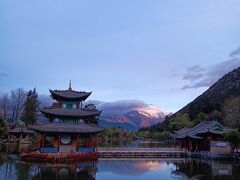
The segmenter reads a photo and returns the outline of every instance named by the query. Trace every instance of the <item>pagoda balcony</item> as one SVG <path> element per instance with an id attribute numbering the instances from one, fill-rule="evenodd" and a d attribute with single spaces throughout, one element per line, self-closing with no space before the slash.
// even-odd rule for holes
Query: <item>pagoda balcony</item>
<path id="1" fill-rule="evenodd" d="M 58 148 L 56 147 L 43 147 L 39 149 L 40 153 L 58 153 Z"/>
<path id="2" fill-rule="evenodd" d="M 82 147 L 78 147 L 77 150 L 77 152 L 89 153 L 90 152 L 96 152 L 96 149 L 94 148 Z"/>

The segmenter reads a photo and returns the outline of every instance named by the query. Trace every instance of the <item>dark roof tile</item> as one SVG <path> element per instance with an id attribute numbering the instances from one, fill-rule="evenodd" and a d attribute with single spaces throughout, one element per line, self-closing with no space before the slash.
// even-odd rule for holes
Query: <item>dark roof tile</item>
<path id="1" fill-rule="evenodd" d="M 49 90 L 52 95 L 53 99 L 60 100 L 60 99 L 67 100 L 83 100 L 83 101 L 87 99 L 91 94 L 91 92 L 74 91 L 72 90 Z"/>
<path id="2" fill-rule="evenodd" d="M 181 129 L 174 134 L 173 137 L 177 138 L 175 139 L 180 139 L 188 137 L 198 139 L 199 135 L 209 132 L 215 134 L 223 134 L 225 132 L 230 130 L 229 128 L 225 127 L 216 121 L 204 121 L 199 124 L 195 126 L 192 128 L 185 128 Z"/>
<path id="3" fill-rule="evenodd" d="M 97 116 L 102 112 L 97 110 L 92 110 L 76 109 L 72 109 L 56 108 L 44 108 L 39 110 L 41 111 L 41 112 L 46 115 L 50 115 L 60 117 L 74 117 L 79 118 L 90 117 Z"/>
<path id="4" fill-rule="evenodd" d="M 68 133 L 85 134 L 93 134 L 98 133 L 104 131 L 104 128 L 101 127 L 97 125 L 93 124 L 75 124 L 57 123 L 45 123 L 47 124 L 42 124 L 30 126 L 28 127 L 31 128 L 31 129 L 39 132 L 52 133 Z"/>

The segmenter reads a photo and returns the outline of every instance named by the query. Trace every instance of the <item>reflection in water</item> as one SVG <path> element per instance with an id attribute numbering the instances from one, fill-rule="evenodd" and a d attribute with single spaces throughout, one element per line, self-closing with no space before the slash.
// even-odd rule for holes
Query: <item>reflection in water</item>
<path id="1" fill-rule="evenodd" d="M 87 163 L 75 164 L 68 165 L 60 164 L 50 164 L 42 165 L 38 166 L 37 172 L 36 175 L 34 175 L 32 179 L 36 180 L 40 179 L 39 180 L 43 179 L 43 180 L 57 179 L 61 180 L 76 179 L 93 180 L 95 179 L 96 169 L 96 163 L 94 162 L 85 162 Z"/>
<path id="2" fill-rule="evenodd" d="M 186 159 L 164 160 L 165 159 L 157 161 L 137 160 L 130 161 L 125 159 L 125 161 L 121 160 L 117 161 L 111 160 L 100 161 L 98 167 L 100 174 L 104 172 L 105 178 L 109 179 L 110 175 L 113 174 L 124 176 L 133 179 L 137 176 L 142 179 L 146 179 L 150 177 L 153 179 L 157 179 L 160 177 L 164 177 L 164 179 L 222 179 L 240 180 L 240 163 L 223 162 L 213 161 L 207 161 L 190 159 Z M 104 176 L 97 176 L 102 178 Z"/>
<path id="3" fill-rule="evenodd" d="M 239 180 L 240 178 L 240 164 L 234 163 L 224 162 L 212 161 L 193 159 L 188 159 L 181 162 L 175 163 L 174 163 L 176 167 L 176 170 L 172 172 L 172 176 L 175 177 L 180 177 L 186 179 L 213 179 L 211 178 L 218 179 L 228 179 L 235 180 L 233 179 Z"/>
<path id="4" fill-rule="evenodd" d="M 37 180 L 67 180 L 71 179 L 86 180 L 95 180 L 97 168 L 96 166 L 96 162 L 83 162 L 83 163 L 67 165 L 68 164 L 33 164 L 22 162 L 10 162 L 8 161 L 3 164 L 0 165 L 0 179 L 9 180 L 26 180 L 30 179 Z"/>
<path id="5" fill-rule="evenodd" d="M 148 172 L 155 171 L 163 171 L 170 167 L 171 165 L 164 161 L 143 160 L 142 160 L 102 160 L 98 162 L 98 168 L 99 172 L 108 172 L 117 174 L 121 175 L 132 176 L 139 176 L 143 175 Z"/>
<path id="6" fill-rule="evenodd" d="M 84 162 L 76 164 L 32 164 L 19 161 L 9 160 L 5 156 L 0 158 L 0 180 L 26 180 L 30 179 L 37 180 L 64 180 L 68 179 L 101 180 L 105 180 L 112 179 L 116 180 L 121 179 L 132 180 L 139 179 L 137 180 L 152 179 L 150 180 L 159 179 L 200 179 L 217 179 L 240 180 L 240 163 L 223 162 L 213 161 L 206 161 L 194 159 L 180 159 L 168 160 L 166 159 L 158 160 L 101 160 L 98 162 Z"/>

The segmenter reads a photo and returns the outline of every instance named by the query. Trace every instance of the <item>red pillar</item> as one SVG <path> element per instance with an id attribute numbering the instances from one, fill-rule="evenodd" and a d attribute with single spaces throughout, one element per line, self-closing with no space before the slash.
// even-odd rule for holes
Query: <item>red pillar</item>
<path id="1" fill-rule="evenodd" d="M 192 150 L 192 141 L 190 140 L 188 140 L 188 148 L 191 153 Z"/>
<path id="2" fill-rule="evenodd" d="M 43 135 L 43 140 L 42 147 L 46 146 L 45 145 L 45 135 Z"/>

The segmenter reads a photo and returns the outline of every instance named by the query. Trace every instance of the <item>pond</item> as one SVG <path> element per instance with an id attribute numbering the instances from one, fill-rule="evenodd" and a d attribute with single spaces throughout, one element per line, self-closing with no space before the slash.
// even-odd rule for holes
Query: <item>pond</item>
<path id="1" fill-rule="evenodd" d="M 99 180 L 137 180 L 157 180 L 162 179 L 166 180 L 175 179 L 200 179 L 211 179 L 218 180 L 216 179 L 240 180 L 240 162 L 228 162 L 210 161 L 194 159 L 154 159 L 145 160 L 147 159 L 131 160 L 107 160 L 101 159 L 97 162 L 85 162 L 74 164 L 44 164 L 28 163 L 17 160 L 9 160 L 2 158 L 0 164 L 0 179 L 5 180 L 26 180 L 30 179 L 39 180 L 57 180 L 55 179 L 64 180 L 70 179 Z"/>

